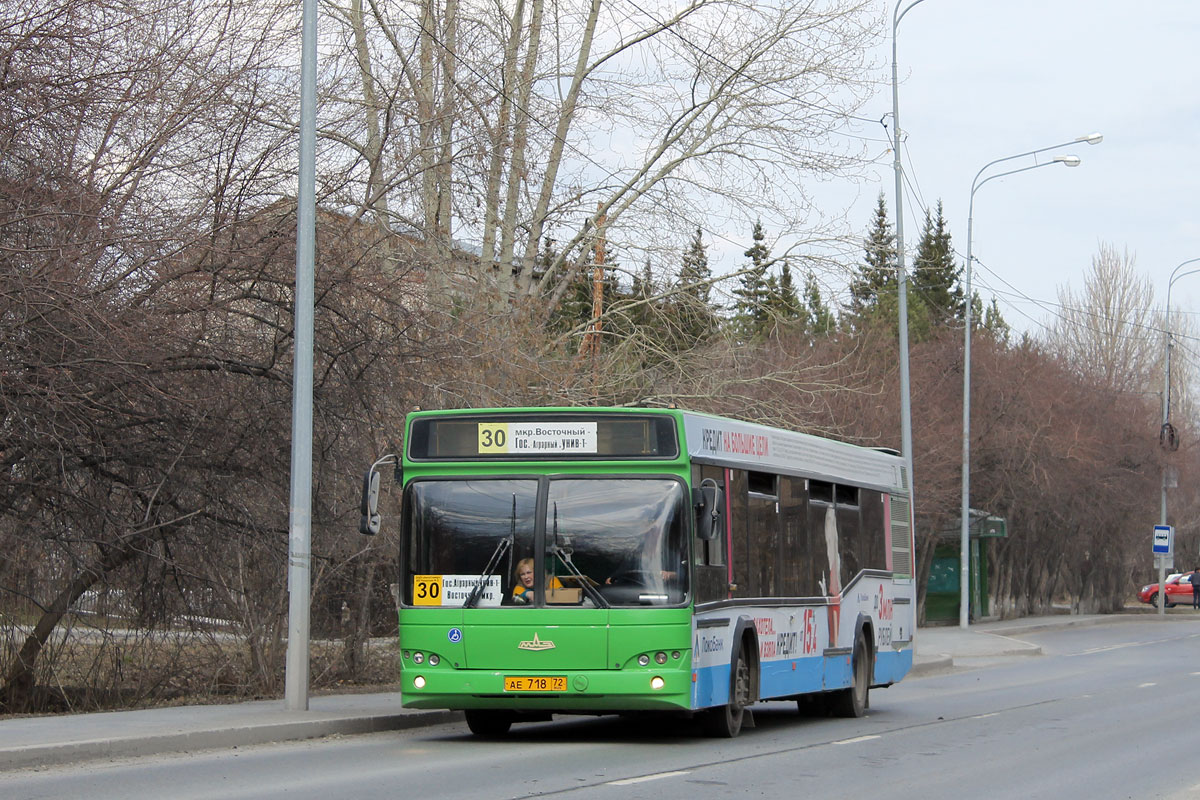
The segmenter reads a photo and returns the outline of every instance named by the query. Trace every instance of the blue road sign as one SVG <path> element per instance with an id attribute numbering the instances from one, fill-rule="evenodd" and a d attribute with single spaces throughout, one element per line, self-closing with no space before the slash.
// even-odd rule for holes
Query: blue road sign
<path id="1" fill-rule="evenodd" d="M 1173 538 L 1174 531 L 1173 526 L 1156 525 L 1154 528 L 1152 552 L 1157 555 L 1173 555 Z"/>

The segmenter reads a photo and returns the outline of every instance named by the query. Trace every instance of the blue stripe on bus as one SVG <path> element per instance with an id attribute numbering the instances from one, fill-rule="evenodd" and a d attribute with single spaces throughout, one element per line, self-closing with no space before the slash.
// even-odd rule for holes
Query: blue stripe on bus
<path id="1" fill-rule="evenodd" d="M 807 658 L 803 659 L 780 661 L 771 661 L 763 663 L 760 684 L 760 698 L 766 698 L 793 695 L 801 692 L 819 690 L 822 685 L 822 658 Z"/>
<path id="2" fill-rule="evenodd" d="M 696 679 L 693 685 L 692 708 L 702 708 L 726 704 L 729 699 L 730 673 L 730 664 L 695 669 Z"/>
<path id="3" fill-rule="evenodd" d="M 763 664 L 760 685 L 760 698 L 765 699 L 848 687 L 853 679 L 849 660 L 845 655 L 826 658 L 820 657 L 781 661 L 771 661 Z M 693 684 L 692 707 L 697 709 L 726 704 L 729 700 L 730 666 L 726 664 L 696 669 L 696 678 Z M 876 654 L 873 684 L 895 683 L 901 680 L 911 669 L 914 651 L 910 648 L 898 652 L 890 650 Z"/>
<path id="4" fill-rule="evenodd" d="M 887 651 L 877 654 L 875 662 L 875 670 L 874 683 L 892 683 L 900 681 L 912 668 L 914 650 L 910 647 L 900 651 Z"/>

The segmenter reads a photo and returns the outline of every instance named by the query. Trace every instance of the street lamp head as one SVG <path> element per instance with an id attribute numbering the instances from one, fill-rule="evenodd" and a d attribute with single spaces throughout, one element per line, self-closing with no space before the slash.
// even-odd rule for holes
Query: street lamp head
<path id="1" fill-rule="evenodd" d="M 1095 145 L 1100 143 L 1104 140 L 1102 134 L 1096 132 L 1083 136 L 1079 137 L 1074 141 L 1081 143 L 1086 143 L 1090 145 Z"/>
<path id="2" fill-rule="evenodd" d="M 1055 156 L 1052 161 L 1061 163 L 1069 167 L 1076 167 L 1081 163 L 1081 159 L 1078 156 L 1072 155 Z"/>

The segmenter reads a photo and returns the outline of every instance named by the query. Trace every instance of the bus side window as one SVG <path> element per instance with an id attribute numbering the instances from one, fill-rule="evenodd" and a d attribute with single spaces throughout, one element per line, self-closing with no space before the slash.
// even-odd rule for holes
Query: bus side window
<path id="1" fill-rule="evenodd" d="M 755 471 L 747 471 L 747 512 L 745 537 L 753 566 L 749 576 L 749 591 L 753 596 L 772 597 L 778 594 L 777 574 L 776 569 L 779 562 L 780 538 L 779 500 L 776 475 L 770 473 Z"/>
<path id="2" fill-rule="evenodd" d="M 863 544 L 864 567 L 878 569 L 887 569 L 887 523 L 885 519 L 882 493 L 876 491 L 860 490 L 861 514 L 861 531 Z"/>
<path id="3" fill-rule="evenodd" d="M 734 592 L 734 596 L 743 597 L 752 597 L 755 589 L 751 585 L 756 555 L 751 546 L 748 535 L 749 503 L 748 474 L 746 470 L 732 469 L 729 473 L 729 479 L 726 493 L 728 521 L 727 525 L 729 570 L 732 574 L 732 582 L 737 588 Z"/>
<path id="4" fill-rule="evenodd" d="M 865 567 L 872 566 L 864 561 L 865 552 L 863 532 L 861 523 L 858 488 L 840 483 L 835 485 L 835 506 L 837 518 L 841 571 L 840 578 L 843 588 Z"/>
<path id="5" fill-rule="evenodd" d="M 814 596 L 818 594 L 817 587 L 809 585 L 809 575 L 808 564 L 810 560 L 807 533 L 807 494 L 804 478 L 780 476 L 780 520 L 781 526 L 779 560 L 781 567 L 779 590 L 780 595 L 796 597 Z"/>

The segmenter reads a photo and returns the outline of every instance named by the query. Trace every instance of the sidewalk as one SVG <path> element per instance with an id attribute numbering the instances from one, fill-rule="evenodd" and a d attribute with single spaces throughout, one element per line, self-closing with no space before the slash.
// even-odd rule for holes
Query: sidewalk
<path id="1" fill-rule="evenodd" d="M 1004 621 L 972 623 L 966 631 L 956 625 L 927 627 L 918 629 L 913 667 L 909 676 L 916 677 L 948 670 L 958 666 L 972 666 L 1000 657 L 1042 655 L 1041 647 L 1018 639 L 1020 635 L 1057 628 L 1119 622 L 1138 618 L 1138 615 L 1072 615 L 1064 614 Z"/>
<path id="2" fill-rule="evenodd" d="M 8 719 L 0 721 L 0 771 L 81 761 L 243 746 L 273 742 L 386 731 L 439 724 L 463 719 L 460 712 L 402 709 L 399 692 L 311 697 L 309 711 L 286 711 L 282 700 L 253 701 L 226 705 L 183 706 L 140 710 Z M 1058 627 L 1137 620 L 1139 615 L 1109 615 L 1079 616 L 1064 615 L 974 624 L 966 631 L 956 626 L 919 629 L 911 677 L 918 677 L 1003 656 L 1041 654 L 1041 648 L 1014 638 L 1021 634 Z"/>
<path id="3" fill-rule="evenodd" d="M 309 711 L 287 711 L 281 699 L 218 705 L 179 706 L 139 710 L 18 718 L 0 721 L 0 771 L 83 761 L 219 748 L 403 729 L 462 720 L 461 712 L 402 709 L 399 692 L 310 697 Z"/>

